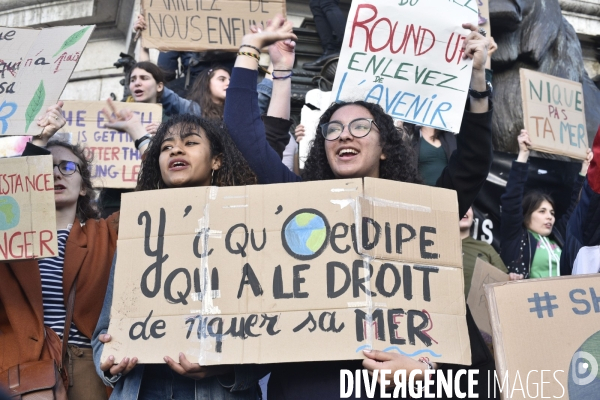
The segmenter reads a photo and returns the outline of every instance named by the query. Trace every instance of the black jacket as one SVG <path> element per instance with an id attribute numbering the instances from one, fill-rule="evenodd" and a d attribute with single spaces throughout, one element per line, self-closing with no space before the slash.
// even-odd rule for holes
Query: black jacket
<path id="1" fill-rule="evenodd" d="M 510 272 L 524 275 L 524 279 L 529 277 L 531 265 L 537 248 L 538 241 L 525 227 L 523 223 L 523 217 L 522 202 L 528 173 L 529 163 L 524 163 L 513 161 L 505 192 L 501 198 L 501 225 L 500 229 L 501 247 L 501 257 Z M 570 204 L 566 213 L 555 222 L 550 238 L 554 240 L 560 247 L 564 247 L 567 222 L 577 204 L 580 192 L 585 178 L 578 174 L 574 185 Z"/>

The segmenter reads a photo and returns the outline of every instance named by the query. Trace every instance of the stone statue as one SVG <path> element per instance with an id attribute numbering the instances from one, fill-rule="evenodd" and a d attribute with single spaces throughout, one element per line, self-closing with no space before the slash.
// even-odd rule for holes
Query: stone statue
<path id="1" fill-rule="evenodd" d="M 588 138 L 591 145 L 600 123 L 600 91 L 591 80 L 584 68 L 581 46 L 574 29 L 562 15 L 558 0 L 490 0 L 490 20 L 493 36 L 498 45 L 498 49 L 492 56 L 494 96 L 494 111 L 492 127 L 495 150 L 514 152 L 518 152 L 517 137 L 520 130 L 524 128 L 520 84 L 519 68 L 526 68 L 563 78 L 581 82 L 583 87 Z"/>

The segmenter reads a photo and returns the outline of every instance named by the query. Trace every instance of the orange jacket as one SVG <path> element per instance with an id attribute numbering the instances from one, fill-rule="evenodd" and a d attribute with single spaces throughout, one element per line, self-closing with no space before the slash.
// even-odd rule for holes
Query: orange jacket
<path id="1" fill-rule="evenodd" d="M 115 213 L 105 220 L 89 220 L 82 226 L 77 218 L 74 223 L 66 243 L 63 277 L 63 293 L 65 304 L 74 281 L 78 276 L 73 317 L 74 323 L 82 334 L 91 339 L 102 308 L 116 246 L 119 214 Z M 37 259 L 0 263 L 0 372 L 18 364 L 50 358 L 49 352 L 42 348 L 44 343 L 43 310 L 41 280 Z"/>

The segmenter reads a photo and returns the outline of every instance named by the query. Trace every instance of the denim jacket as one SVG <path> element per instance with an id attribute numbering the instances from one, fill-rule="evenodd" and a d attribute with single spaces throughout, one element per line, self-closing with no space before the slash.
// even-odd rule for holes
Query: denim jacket
<path id="1" fill-rule="evenodd" d="M 114 274 L 117 256 L 117 252 L 115 252 L 108 285 L 101 314 L 96 328 L 92 337 L 93 354 L 96 371 L 106 385 L 114 388 L 110 400 L 132 400 L 138 398 L 144 372 L 144 365 L 138 365 L 126 375 L 116 380 L 109 380 L 100 369 L 100 360 L 104 344 L 99 341 L 99 335 L 107 333 L 110 320 L 110 311 L 113 298 Z M 196 399 L 225 400 L 257 400 L 259 391 L 258 380 L 268 373 L 266 366 L 247 364 L 234 366 L 234 379 L 230 382 L 222 381 L 221 377 L 214 377 L 198 380 L 196 386 Z M 165 376 L 165 385 L 170 377 Z M 143 399 L 147 400 L 156 400 L 154 399 Z"/>
<path id="2" fill-rule="evenodd" d="M 189 113 L 198 116 L 202 115 L 200 106 L 196 102 L 181 97 L 171 90 L 169 88 L 165 87 L 160 101 L 163 107 L 163 112 L 170 116 L 172 115 L 185 114 Z"/>

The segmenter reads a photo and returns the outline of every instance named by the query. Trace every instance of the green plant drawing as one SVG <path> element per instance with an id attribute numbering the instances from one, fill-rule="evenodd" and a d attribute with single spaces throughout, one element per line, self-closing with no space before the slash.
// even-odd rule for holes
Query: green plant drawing
<path id="1" fill-rule="evenodd" d="M 34 94 L 27 108 L 25 115 L 26 121 L 26 125 L 25 132 L 27 132 L 29 127 L 31 123 L 42 108 L 45 98 L 45 90 L 44 85 L 42 80 L 39 85 Z"/>
<path id="2" fill-rule="evenodd" d="M 90 27 L 91 26 L 88 26 L 74 33 L 64 41 L 60 48 L 52 57 L 54 57 L 67 48 L 73 45 L 82 38 L 87 31 Z"/>

